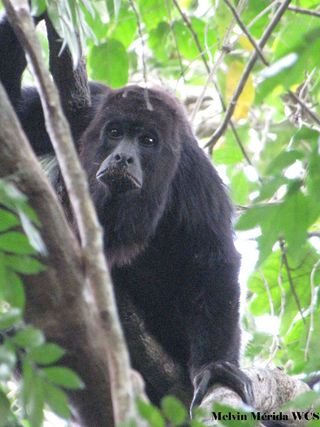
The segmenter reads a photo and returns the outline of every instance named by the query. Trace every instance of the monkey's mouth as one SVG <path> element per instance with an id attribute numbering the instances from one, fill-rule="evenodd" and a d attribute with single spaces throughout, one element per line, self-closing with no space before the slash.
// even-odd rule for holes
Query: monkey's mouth
<path id="1" fill-rule="evenodd" d="M 120 168 L 108 168 L 107 170 L 101 171 L 96 175 L 97 180 L 101 182 L 107 186 L 112 193 L 122 193 L 133 190 L 140 189 L 142 185 L 141 181 L 137 178 L 129 173 L 126 169 Z"/>

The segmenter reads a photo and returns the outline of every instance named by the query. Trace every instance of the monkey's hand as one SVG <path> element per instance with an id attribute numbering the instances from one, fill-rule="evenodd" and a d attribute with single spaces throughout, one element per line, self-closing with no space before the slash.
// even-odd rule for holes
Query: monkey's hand
<path id="1" fill-rule="evenodd" d="M 218 383 L 231 389 L 238 394 L 245 403 L 251 406 L 254 406 L 254 397 L 252 383 L 249 377 L 241 371 L 239 367 L 227 361 L 220 361 L 218 362 L 213 362 L 203 367 L 200 371 L 194 378 L 193 382 L 194 388 L 194 394 L 190 409 L 190 414 L 192 417 L 192 411 L 194 407 L 199 405 L 211 386 Z"/>

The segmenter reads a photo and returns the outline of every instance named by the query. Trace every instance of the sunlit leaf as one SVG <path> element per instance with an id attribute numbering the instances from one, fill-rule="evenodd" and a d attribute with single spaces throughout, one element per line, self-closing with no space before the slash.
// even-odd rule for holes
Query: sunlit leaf
<path id="1" fill-rule="evenodd" d="M 180 425 L 187 419 L 188 413 L 184 405 L 176 398 L 172 396 L 167 396 L 161 400 L 161 407 L 164 415 L 166 416 L 168 420 L 174 424 L 176 426 Z"/>
<path id="2" fill-rule="evenodd" d="M 59 346 L 53 343 L 45 343 L 41 345 L 33 348 L 32 348 L 29 354 L 29 356 L 34 362 L 39 364 L 46 365 L 54 363 L 58 361 L 65 353 L 65 351 Z"/>
<path id="3" fill-rule="evenodd" d="M 6 210 L 2 209 L 0 209 L 0 232 L 7 230 L 18 225 L 19 225 L 19 221 L 16 216 L 12 213 Z"/>
<path id="4" fill-rule="evenodd" d="M 67 396 L 65 392 L 57 387 L 53 385 L 48 383 L 43 383 L 44 396 L 45 400 L 53 411 L 59 416 L 65 419 L 70 418 L 71 412 Z"/>
<path id="5" fill-rule="evenodd" d="M 35 249 L 31 245 L 27 237 L 23 234 L 19 232 L 9 232 L 0 234 L 0 249 L 6 252 L 24 255 L 28 255 L 35 254 Z"/>
<path id="6" fill-rule="evenodd" d="M 89 57 L 89 64 L 91 68 L 92 77 L 97 80 L 104 82 L 113 87 L 120 87 L 126 84 L 128 80 L 128 55 L 123 45 L 117 40 L 109 39 L 107 42 L 98 46 L 94 46 L 91 51 Z"/>
<path id="7" fill-rule="evenodd" d="M 67 389 L 80 389 L 84 387 L 84 384 L 77 374 L 68 368 L 64 367 L 49 367 L 42 370 L 48 380 L 49 380 L 54 384 L 61 386 Z"/>
<path id="8" fill-rule="evenodd" d="M 149 403 L 147 403 L 141 400 L 137 400 L 137 407 L 141 417 L 148 421 L 151 427 L 164 427 L 165 425 L 165 421 L 160 412 L 158 408 Z"/>
<path id="9" fill-rule="evenodd" d="M 25 348 L 31 348 L 39 346 L 43 344 L 44 342 L 44 337 L 43 332 L 29 325 L 24 328 L 20 331 L 16 333 L 12 339 L 13 342 L 20 347 Z"/>
<path id="10" fill-rule="evenodd" d="M 238 120 L 242 118 L 246 118 L 253 103 L 255 95 L 255 92 L 252 75 L 250 75 L 238 100 L 233 116 L 234 120 Z M 230 65 L 227 73 L 226 82 L 226 91 L 227 99 L 230 101 L 241 78 L 244 70 L 244 64 L 238 61 L 233 61 Z"/>

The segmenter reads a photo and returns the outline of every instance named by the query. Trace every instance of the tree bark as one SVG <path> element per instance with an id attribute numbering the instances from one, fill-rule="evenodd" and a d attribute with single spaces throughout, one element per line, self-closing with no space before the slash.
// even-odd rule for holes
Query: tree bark
<path id="1" fill-rule="evenodd" d="M 36 35 L 35 28 L 27 0 L 3 0 L 9 21 L 25 53 L 38 89 L 44 115 L 46 128 L 56 155 L 71 205 L 76 226 L 79 236 L 86 279 L 85 283 L 89 284 L 87 291 L 92 294 L 98 316 L 97 321 L 101 324 L 104 334 L 105 350 L 107 356 L 114 416 L 116 425 L 119 425 L 132 417 L 139 418 L 136 411 L 129 356 L 119 318 L 110 276 L 104 254 L 103 231 L 100 226 L 94 206 L 90 196 L 85 172 L 82 168 L 73 142 L 69 124 L 63 113 L 58 91 L 46 67 L 41 51 L 41 47 Z"/>
<path id="2" fill-rule="evenodd" d="M 248 411 L 248 419 L 252 418 L 252 412 L 261 416 L 276 413 L 281 406 L 310 390 L 309 386 L 301 380 L 295 379 L 285 374 L 283 370 L 277 368 L 273 369 L 259 368 L 251 368 L 242 370 L 248 375 L 252 382 L 255 400 L 252 404 L 252 408 L 246 408 Z M 230 389 L 216 385 L 207 394 L 200 407 L 204 410 L 206 414 L 203 418 L 203 422 L 209 426 L 214 426 L 218 424 L 212 415 L 212 407 L 215 402 L 235 408 L 243 409 L 244 405 L 240 397 Z M 306 419 L 297 422 L 293 417 L 292 412 L 283 410 L 281 425 L 293 427 L 303 426 L 307 422 Z M 270 421 L 273 421 L 272 416 Z M 262 424 L 257 425 L 262 427 Z"/>

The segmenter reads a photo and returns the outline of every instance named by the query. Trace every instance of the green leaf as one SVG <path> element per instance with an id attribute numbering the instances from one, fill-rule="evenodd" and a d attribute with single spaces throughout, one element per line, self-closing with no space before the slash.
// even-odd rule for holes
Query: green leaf
<path id="1" fill-rule="evenodd" d="M 45 266 L 36 259 L 28 256 L 4 255 L 3 260 L 5 266 L 18 273 L 26 275 L 30 275 L 34 274 L 39 273 L 45 270 Z"/>
<path id="2" fill-rule="evenodd" d="M 247 210 L 241 215 L 236 224 L 236 229 L 240 231 L 247 230 L 254 228 L 260 224 L 261 218 L 262 216 L 266 214 L 270 206 L 264 205 L 259 205 L 253 206 Z"/>
<path id="3" fill-rule="evenodd" d="M 89 54 L 89 64 L 91 71 L 92 78 L 104 82 L 114 88 L 124 86 L 128 81 L 128 68 L 129 64 L 127 52 L 122 43 L 117 40 L 109 39 L 107 42 L 92 48 Z"/>
<path id="4" fill-rule="evenodd" d="M 231 182 L 231 189 L 232 199 L 234 203 L 241 205 L 246 205 L 248 202 L 249 195 L 250 189 L 250 184 L 251 184 L 248 179 L 243 170 L 239 170 L 241 171 L 235 171 L 235 172 L 232 177 Z"/>
<path id="5" fill-rule="evenodd" d="M 59 416 L 65 419 L 69 419 L 71 415 L 70 408 L 68 402 L 68 398 L 65 392 L 57 387 L 51 384 L 45 382 L 43 385 L 45 401 L 50 406 L 51 410 Z"/>
<path id="6" fill-rule="evenodd" d="M 281 410 L 283 410 L 292 409 L 296 411 L 299 410 L 309 410 L 319 399 L 319 395 L 317 392 L 313 391 L 307 391 L 302 394 L 301 394 L 294 399 L 281 406 Z"/>
<path id="7" fill-rule="evenodd" d="M 23 210 L 19 209 L 18 208 L 18 213 L 20 218 L 23 229 L 29 241 L 29 242 L 35 250 L 39 253 L 46 255 L 47 251 L 44 243 L 39 232 L 33 224 L 31 220 L 28 216 Z"/>
<path id="8" fill-rule="evenodd" d="M 310 373 L 318 371 L 320 367 L 319 356 L 320 323 L 319 317 L 315 314 L 313 329 L 309 345 L 308 357 L 306 361 L 305 349 L 307 340 L 307 336 L 310 326 L 310 317 L 306 314 L 304 323 L 301 319 L 295 320 L 294 318 L 289 326 L 288 331 L 284 336 L 283 343 L 284 347 L 281 356 L 282 357 L 281 364 L 288 356 L 293 362 L 290 368 L 290 373 L 294 374 L 305 373 Z M 309 307 L 310 301 L 310 297 L 307 301 L 301 297 L 302 292 L 300 290 L 299 295 L 303 307 Z M 298 291 L 299 283 L 296 279 L 295 284 Z M 315 313 L 319 312 L 319 303 L 316 308 Z M 316 279 L 319 284 L 319 275 Z M 292 313 L 291 318 L 296 313 Z M 308 296 L 310 292 L 306 292 Z"/>
<path id="9" fill-rule="evenodd" d="M 68 368 L 64 367 L 50 367 L 42 369 L 42 372 L 46 375 L 47 379 L 51 381 L 52 383 L 63 387 L 67 389 L 80 389 L 84 388 L 84 384 L 77 374 Z"/>
<path id="10" fill-rule="evenodd" d="M 29 242 L 28 238 L 23 234 L 19 232 L 8 232 L 6 233 L 0 234 L 0 250 L 2 250 L 10 253 L 14 253 L 18 254 L 27 255 L 36 254 L 34 249 Z"/>
<path id="11" fill-rule="evenodd" d="M 202 53 L 208 62 L 208 55 L 207 57 L 205 46 L 208 47 L 212 55 L 214 52 L 218 41 L 217 36 L 216 25 L 212 23 L 208 23 L 196 17 L 191 17 L 190 20 L 194 33 L 196 34 L 199 45 L 195 42 L 195 39 L 190 29 L 186 24 L 184 20 L 179 20 L 174 22 L 173 29 L 177 43 L 180 55 L 191 61 L 196 59 L 201 61 L 201 55 Z"/>
<path id="12" fill-rule="evenodd" d="M 10 402 L 5 394 L 0 390 L 0 427 L 7 427 L 8 425 L 8 416 L 9 418 L 11 412 L 10 407 Z"/>
<path id="13" fill-rule="evenodd" d="M 17 308 L 13 308 L 3 313 L 0 314 L 0 329 L 5 330 L 10 328 L 19 323 L 20 323 L 22 316 L 21 310 Z"/>
<path id="14" fill-rule="evenodd" d="M 67 44 L 70 50 L 73 62 L 74 67 L 78 64 L 80 57 L 80 47 L 79 42 L 78 31 L 73 31 L 76 26 L 80 32 L 84 26 L 79 26 L 76 18 L 77 14 L 75 14 L 75 3 L 71 2 L 67 2 L 67 8 L 65 2 L 47 2 L 47 12 L 53 25 L 57 32 L 62 38 L 65 44 Z M 60 17 L 63 16 L 63 19 Z"/>
<path id="15" fill-rule="evenodd" d="M 236 225 L 236 229 L 241 230 L 246 230 L 260 226 L 262 235 L 257 239 L 260 253 L 258 264 L 259 265 L 265 260 L 270 253 L 274 244 L 281 236 L 285 238 L 289 245 L 290 254 L 295 257 L 299 257 L 299 252 L 307 236 L 308 227 L 315 221 L 320 213 L 320 205 L 314 201 L 311 197 L 306 196 L 300 191 L 293 189 L 286 197 L 282 203 L 266 205 L 256 205 L 249 209 L 241 216 Z"/>
<path id="16" fill-rule="evenodd" d="M 136 17 L 133 11 L 122 7 L 116 24 L 108 34 L 108 38 L 111 39 L 117 40 L 122 43 L 122 44 L 127 50 L 132 42 L 137 32 L 137 22 Z"/>
<path id="17" fill-rule="evenodd" d="M 114 9 L 115 19 L 117 20 L 118 18 L 121 6 L 121 0 L 113 0 L 114 5 Z"/>
<path id="18" fill-rule="evenodd" d="M 161 401 L 161 406 L 163 413 L 167 418 L 170 422 L 171 422 L 176 426 L 180 425 L 186 421 L 188 414 L 186 409 L 184 405 L 176 398 L 172 396 L 165 396 Z"/>
<path id="19" fill-rule="evenodd" d="M 156 57 L 161 61 L 168 61 L 173 48 L 170 33 L 170 25 L 166 22 L 160 22 L 157 27 L 150 32 L 148 39 L 148 44 L 151 49 Z"/>
<path id="20" fill-rule="evenodd" d="M 32 3 L 31 12 L 33 16 L 39 16 L 45 12 L 46 8 L 46 1 L 44 0 L 32 0 Z"/>
<path id="21" fill-rule="evenodd" d="M 245 352 L 245 356 L 252 360 L 255 360 L 255 357 L 260 356 L 261 360 L 267 359 L 270 355 L 270 348 L 272 345 L 272 338 L 269 334 L 259 332 L 255 332 L 249 342 L 246 346 Z M 265 312 L 267 310 L 264 310 L 264 314 Z M 267 303 L 268 305 L 268 300 Z M 251 310 L 251 305 L 250 308 Z M 253 309 L 252 312 L 253 314 Z"/>
<path id="22" fill-rule="evenodd" d="M 214 164 L 218 165 L 222 164 L 227 165 L 231 165 L 239 163 L 243 160 L 243 155 L 239 147 L 234 140 L 230 138 L 216 148 L 214 150 L 212 156 Z"/>
<path id="23" fill-rule="evenodd" d="M 65 354 L 65 350 L 63 349 L 59 346 L 53 343 L 45 343 L 43 344 L 30 350 L 29 356 L 35 363 L 45 365 L 51 364 L 56 362 Z"/>
<path id="24" fill-rule="evenodd" d="M 4 345 L 0 345 L 0 380 L 8 380 L 12 377 L 14 370 L 16 366 L 16 357 L 15 353 Z"/>
<path id="25" fill-rule="evenodd" d="M 281 152 L 276 158 L 272 160 L 268 167 L 266 171 L 267 174 L 271 175 L 279 172 L 283 172 L 283 168 L 284 169 L 293 164 L 296 160 L 301 159 L 304 157 L 302 152 L 295 150 L 291 150 L 289 151 Z"/>
<path id="26" fill-rule="evenodd" d="M 192 421 L 191 419 L 190 426 L 193 427 L 205 427 L 205 425 L 201 422 L 197 420 L 193 419 Z"/>
<path id="27" fill-rule="evenodd" d="M 32 427 L 41 427 L 43 422 L 44 415 L 43 410 L 44 412 L 44 397 L 43 384 L 40 378 L 34 375 L 33 379 L 29 384 L 28 394 L 28 398 L 25 405 L 25 409 L 29 419 Z"/>
<path id="28" fill-rule="evenodd" d="M 141 400 L 137 400 L 137 407 L 141 417 L 148 421 L 151 427 L 164 427 L 165 425 L 165 421 L 160 412 L 159 409 L 152 405 Z"/>
<path id="29" fill-rule="evenodd" d="M 7 271 L 6 267 L 4 263 L 4 259 L 5 255 L 4 253 L 0 251 L 0 299 L 3 299 L 3 290 L 6 286 L 7 280 Z"/>
<path id="30" fill-rule="evenodd" d="M 3 299 L 7 302 L 13 307 L 17 308 L 23 311 L 25 306 L 25 295 L 24 286 L 21 280 L 18 275 L 13 272 L 9 271 L 6 271 L 6 279 L 4 284 L 1 284 L 1 280 L 0 283 L 1 295 Z"/>
<path id="31" fill-rule="evenodd" d="M 26 326 L 25 328 L 18 332 L 12 337 L 12 341 L 17 345 L 20 347 L 25 348 L 30 348 L 39 346 L 43 344 L 45 339 L 42 331 L 31 326 Z"/>
<path id="32" fill-rule="evenodd" d="M 311 73 L 314 68 L 318 66 L 318 53 L 320 50 L 320 29 L 318 23 L 318 19 L 298 14 L 290 17 L 290 20 L 287 20 L 287 25 L 283 25 L 279 34 L 274 44 L 275 48 L 275 59 L 286 59 L 287 55 L 291 54 L 293 61 L 281 67 L 278 62 L 273 65 L 274 70 L 269 77 L 265 78 L 257 88 L 257 95 L 255 100 L 258 106 L 275 88 L 279 97 L 279 86 L 285 89 L 289 89 L 292 85 L 301 83 L 304 79 L 307 72 Z M 299 27 L 299 31 L 295 30 Z"/>
<path id="33" fill-rule="evenodd" d="M 99 12 L 96 8 L 98 4 L 90 2 L 90 3 L 94 10 L 94 14 L 91 14 L 87 7 L 81 7 L 84 18 L 87 24 L 91 30 L 93 34 L 93 39 L 95 42 L 104 40 L 107 35 L 108 30 L 108 26 L 106 24 L 102 19 L 106 13 L 105 9 L 101 14 L 100 7 L 101 9 L 101 3 L 99 3 Z"/>
<path id="34" fill-rule="evenodd" d="M 19 221 L 15 215 L 7 210 L 1 209 L 0 210 L 0 232 L 2 232 L 18 225 L 19 225 Z"/>
<path id="35" fill-rule="evenodd" d="M 249 0 L 246 6 L 241 14 L 241 18 L 246 25 L 255 19 L 267 6 L 265 2 L 260 0 Z M 269 15 L 267 14 L 262 14 L 260 18 L 256 22 L 253 26 L 250 26 L 250 32 L 252 36 L 259 39 L 261 36 L 263 31 L 268 23 Z"/>
<path id="36" fill-rule="evenodd" d="M 19 190 L 17 188 L 14 184 L 4 179 L 0 179 L 0 197 L 1 203 L 10 208 L 14 207 L 16 205 L 14 204 L 25 203 L 27 199 L 25 195 Z"/>
<path id="37" fill-rule="evenodd" d="M 298 347 L 302 353 L 301 358 L 304 359 L 304 355 L 306 327 L 302 324 L 302 329 L 297 330 L 297 335 L 294 336 L 292 332 L 288 335 L 288 330 L 292 329 L 292 324 L 297 315 L 297 304 L 293 294 L 286 269 L 281 258 L 281 252 L 278 250 L 273 252 L 261 266 L 259 271 L 255 272 L 251 275 L 248 283 L 248 287 L 252 294 L 250 302 L 250 312 L 255 316 L 260 316 L 266 314 L 270 314 L 270 304 L 266 289 L 267 284 L 272 301 L 275 316 L 280 316 L 280 329 L 282 340 L 287 340 L 290 335 L 290 341 L 298 343 Z M 311 298 L 310 287 L 310 274 L 319 257 L 314 248 L 309 243 L 301 248 L 301 253 L 304 261 L 300 265 L 296 262 L 287 253 L 287 258 L 290 269 L 291 280 L 303 311 L 309 308 Z M 283 360 L 276 362 L 281 364 L 291 358 L 288 355 L 289 348 L 285 348 Z M 314 279 L 317 284 L 320 279 L 320 271 L 316 270 Z M 297 355 L 294 356 L 293 360 L 297 360 Z M 292 330 L 296 330 L 296 325 Z M 257 339 L 257 345 L 260 345 Z"/>
<path id="38" fill-rule="evenodd" d="M 313 148 L 311 153 L 309 157 L 309 171 L 307 184 L 311 195 L 318 204 L 320 201 L 320 190 L 319 192 L 320 184 L 320 158 L 318 145 L 318 141 L 313 142 Z M 318 138 L 320 136 L 317 136 L 317 140 Z"/>
<path id="39" fill-rule="evenodd" d="M 269 178 L 264 179 L 262 186 L 260 188 L 260 192 L 259 196 L 255 199 L 255 202 L 259 202 L 272 198 L 276 192 L 282 185 L 289 184 L 290 180 L 282 176 L 278 176 L 274 177 Z"/>
<path id="40" fill-rule="evenodd" d="M 167 8 L 166 3 L 162 0 L 138 0 L 137 5 L 138 3 L 138 8 L 143 22 L 147 28 L 147 30 L 150 30 L 158 25 L 159 22 L 166 20 L 167 16 Z"/>

